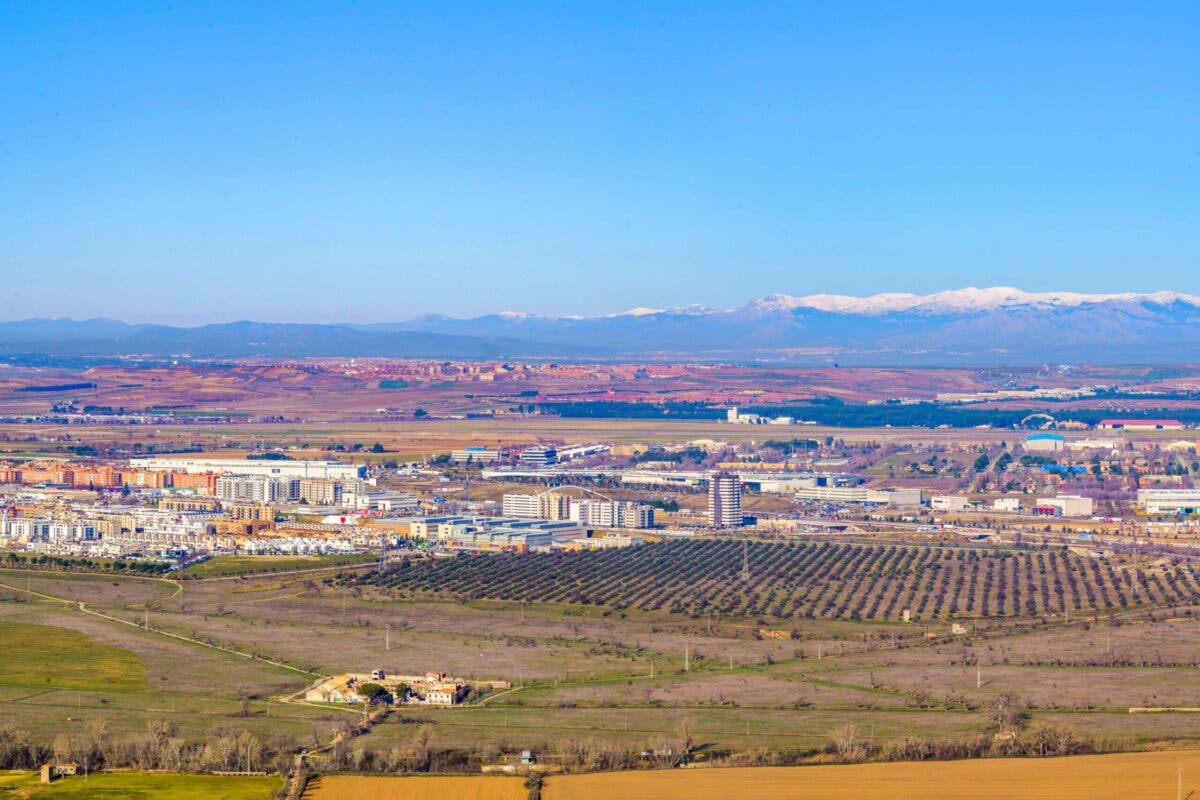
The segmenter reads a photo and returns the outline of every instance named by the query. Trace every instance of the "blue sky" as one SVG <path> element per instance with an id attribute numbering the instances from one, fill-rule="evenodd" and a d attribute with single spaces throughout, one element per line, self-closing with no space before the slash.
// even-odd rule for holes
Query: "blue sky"
<path id="1" fill-rule="evenodd" d="M 1193 3 L 480 3 L 58 3 L 0 1 L 0 267 L 8 300 L 0 317 L 95 316 L 186 324 L 224 320 L 387 321 L 435 312 L 464 316 L 500 310 L 588 314 L 693 303 L 727 308 L 768 292 L 862 294 L 995 285 L 1093 291 L 1200 290 L 1200 7 Z"/>

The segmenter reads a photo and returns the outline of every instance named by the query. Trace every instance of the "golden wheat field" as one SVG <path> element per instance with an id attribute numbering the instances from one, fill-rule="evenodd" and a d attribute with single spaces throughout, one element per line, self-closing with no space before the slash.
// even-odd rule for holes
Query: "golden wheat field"
<path id="1" fill-rule="evenodd" d="M 1040 759 L 994 759 L 948 762 L 897 763 L 838 766 L 695 769 L 556 776 L 547 780 L 543 793 L 544 800 L 642 800 L 723 800 L 734 797 L 757 800 L 826 800 L 830 798 L 887 798 L 894 800 L 1124 800 L 1177 797 L 1179 772 L 1182 768 L 1182 797 L 1200 797 L 1200 751 L 1168 751 L 1160 752 Z"/>
<path id="2" fill-rule="evenodd" d="M 458 777 L 395 777 L 330 776 L 314 779 L 308 786 L 303 796 L 304 800 L 527 800 L 528 792 L 521 778 L 490 776 Z"/>

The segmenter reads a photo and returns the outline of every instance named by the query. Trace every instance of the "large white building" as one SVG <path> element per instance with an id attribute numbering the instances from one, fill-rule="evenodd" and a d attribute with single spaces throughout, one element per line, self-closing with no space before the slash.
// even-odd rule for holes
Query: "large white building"
<path id="1" fill-rule="evenodd" d="M 1087 517 L 1093 515 L 1094 505 L 1092 498 L 1075 495 L 1060 495 L 1050 498 L 1037 498 L 1036 503 L 1036 512 L 1041 514 L 1050 513 L 1066 517 Z"/>
<path id="2" fill-rule="evenodd" d="M 712 527 L 724 527 L 741 526 L 743 519 L 741 505 L 741 484 L 737 475 L 726 472 L 718 472 L 711 475 L 709 481 L 708 522 Z"/>
<path id="3" fill-rule="evenodd" d="M 1054 452 L 1062 450 L 1066 446 L 1065 437 L 1061 435 L 1052 433 L 1035 433 L 1027 436 L 1025 442 L 1025 450 L 1033 452 Z"/>
<path id="4" fill-rule="evenodd" d="M 900 488 L 878 489 L 856 486 L 826 486 L 813 485 L 801 487 L 795 491 L 795 498 L 802 500 L 811 500 L 835 503 L 851 503 L 874 504 L 894 506 L 917 506 L 921 504 L 922 498 L 921 490 L 917 488 Z"/>
<path id="5" fill-rule="evenodd" d="M 653 507 L 631 502 L 592 500 L 573 501 L 570 506 L 570 519 L 591 528 L 629 528 L 634 529 L 652 527 L 654 523 L 654 511 Z"/>
<path id="6" fill-rule="evenodd" d="M 344 491 L 342 495 L 342 502 L 345 507 L 356 510 L 371 510 L 392 513 L 417 511 L 420 506 L 419 496 L 414 493 L 397 491 L 379 491 L 369 492 L 357 491 Z"/>
<path id="7" fill-rule="evenodd" d="M 294 502 L 300 498 L 300 478 L 274 477 L 263 475 L 248 475 L 246 476 L 223 476 L 216 479 L 215 486 L 215 496 L 222 501 L 244 503 L 277 503 Z"/>
<path id="8" fill-rule="evenodd" d="M 539 518 L 539 499 L 537 494 L 521 494 L 513 493 L 504 495 L 502 501 L 502 512 L 504 516 L 524 518 Z"/>
<path id="9" fill-rule="evenodd" d="M 1140 489 L 1137 494 L 1137 503 L 1147 514 L 1195 514 L 1200 513 L 1200 489 Z"/>
<path id="10" fill-rule="evenodd" d="M 533 518 L 551 520 L 562 520 L 570 518 L 571 497 L 550 491 L 537 494 L 504 494 L 502 501 L 502 513 L 506 516 L 524 518 Z"/>
<path id="11" fill-rule="evenodd" d="M 460 448 L 451 452 L 451 460 L 455 462 L 477 464 L 494 462 L 500 458 L 500 452 L 496 449 L 478 446 Z"/>
<path id="12" fill-rule="evenodd" d="M 953 495 L 942 495 L 930 497 L 930 506 L 932 510 L 939 511 L 943 511 L 958 512 L 967 510 L 970 506 L 970 502 L 969 497 Z"/>
<path id="13" fill-rule="evenodd" d="M 214 459 L 175 457 L 146 457 L 130 459 L 131 467 L 144 470 L 182 472 L 191 474 L 212 472 L 239 475 L 255 475 L 298 478 L 315 478 L 335 480 L 352 480 L 359 477 L 362 468 L 355 465 L 332 461 L 302 460 Z"/>

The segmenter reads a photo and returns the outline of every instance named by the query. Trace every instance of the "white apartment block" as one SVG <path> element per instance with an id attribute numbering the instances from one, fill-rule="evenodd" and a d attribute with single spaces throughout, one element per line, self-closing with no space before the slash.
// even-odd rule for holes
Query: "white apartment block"
<path id="1" fill-rule="evenodd" d="M 265 476 L 223 476 L 216 479 L 215 486 L 215 497 L 226 502 L 270 504 L 271 503 L 294 502 L 300 498 L 300 479 Z"/>
<path id="2" fill-rule="evenodd" d="M 620 528 L 635 529 L 652 527 L 654 523 L 654 507 L 631 502 L 590 500 L 583 500 L 570 503 L 570 519 L 590 528 Z"/>
<path id="3" fill-rule="evenodd" d="M 725 472 L 717 472 L 709 478 L 708 523 L 714 527 L 727 527 L 740 526 L 743 521 L 741 505 L 741 484 L 737 475 Z"/>

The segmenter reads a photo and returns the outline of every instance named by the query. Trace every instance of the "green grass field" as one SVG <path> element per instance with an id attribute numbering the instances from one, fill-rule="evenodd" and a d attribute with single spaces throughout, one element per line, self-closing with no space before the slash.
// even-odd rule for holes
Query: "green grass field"
<path id="1" fill-rule="evenodd" d="M 204 578 L 227 577 L 233 576 L 343 566 L 371 562 L 377 558 L 373 555 L 367 554 L 320 556 L 218 556 L 188 567 L 177 574 L 181 576 Z"/>
<path id="2" fill-rule="evenodd" d="M 128 691 L 145 688 L 145 668 L 133 652 L 100 644 L 92 638 L 75 630 L 51 626 L 0 621 L 0 685 L 63 689 L 98 689 Z"/>
<path id="3" fill-rule="evenodd" d="M 41 784 L 38 774 L 30 772 L 0 773 L 0 791 L 5 797 L 20 798 L 44 798 L 48 800 L 144 800 L 167 798 L 171 800 L 266 800 L 283 783 L 280 777 L 232 777 L 162 773 L 99 773 L 88 776 L 86 780 L 80 776 L 61 779 L 52 784 Z"/>

